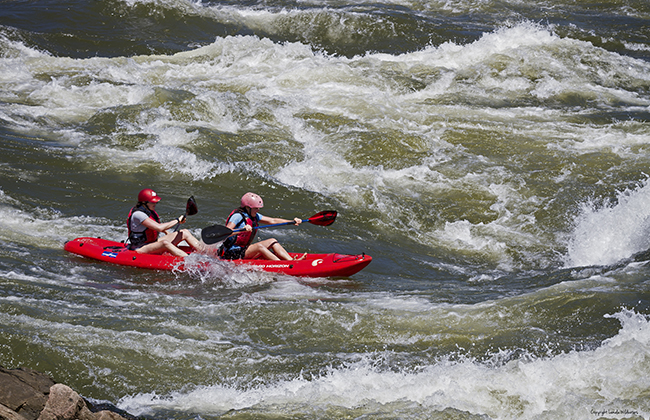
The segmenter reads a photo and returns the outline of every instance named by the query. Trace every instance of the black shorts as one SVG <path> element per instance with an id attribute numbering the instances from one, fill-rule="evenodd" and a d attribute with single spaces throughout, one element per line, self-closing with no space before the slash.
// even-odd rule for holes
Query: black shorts
<path id="1" fill-rule="evenodd" d="M 127 249 L 134 251 L 148 244 L 146 242 L 143 242 L 139 243 L 135 243 L 137 244 L 131 243 L 126 244 Z"/>
<path id="2" fill-rule="evenodd" d="M 218 256 L 222 259 L 232 260 L 237 259 L 242 259 L 245 255 L 246 249 L 236 245 L 226 249 L 222 246 L 219 250 Z"/>

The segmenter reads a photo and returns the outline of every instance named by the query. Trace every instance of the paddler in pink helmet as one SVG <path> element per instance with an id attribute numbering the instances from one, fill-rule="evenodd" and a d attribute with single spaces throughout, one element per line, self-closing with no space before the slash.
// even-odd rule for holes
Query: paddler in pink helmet
<path id="1" fill-rule="evenodd" d="M 262 257 L 269 260 L 294 260 L 274 237 L 253 243 L 257 231 L 256 227 L 262 224 L 266 225 L 293 222 L 287 219 L 267 217 L 258 212 L 264 205 L 262 198 L 255 193 L 249 192 L 242 196 L 239 207 L 231 212 L 226 221 L 226 227 L 233 230 L 242 228 L 246 231 L 228 237 L 219 248 L 219 256 L 224 259 L 250 259 Z M 295 225 L 300 225 L 303 219 L 297 218 L 292 219 Z"/>

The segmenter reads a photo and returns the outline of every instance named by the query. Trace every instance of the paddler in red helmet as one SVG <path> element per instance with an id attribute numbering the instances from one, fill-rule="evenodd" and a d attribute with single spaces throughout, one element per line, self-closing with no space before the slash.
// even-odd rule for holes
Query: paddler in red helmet
<path id="1" fill-rule="evenodd" d="M 262 216 L 258 211 L 264 206 L 262 198 L 255 193 L 249 192 L 242 196 L 239 207 L 231 212 L 226 221 L 226 227 L 232 230 L 244 228 L 243 232 L 232 235 L 226 239 L 219 249 L 219 256 L 224 259 L 250 259 L 262 257 L 269 260 L 294 260 L 274 237 L 253 243 L 258 224 L 267 224 L 290 223 L 292 220 Z M 303 220 L 299 218 L 294 218 L 293 222 L 298 226 Z"/>
<path id="2" fill-rule="evenodd" d="M 195 250 L 202 250 L 201 244 L 186 228 L 176 232 L 167 233 L 167 230 L 185 222 L 185 215 L 163 224 L 155 210 L 156 204 L 162 199 L 151 189 L 147 188 L 140 191 L 138 195 L 138 203 L 131 210 L 127 220 L 128 236 L 128 248 L 144 254 L 160 254 L 168 252 L 175 256 L 184 257 L 189 255 L 177 246 L 183 240 Z M 164 232 L 164 236 L 159 235 Z"/>

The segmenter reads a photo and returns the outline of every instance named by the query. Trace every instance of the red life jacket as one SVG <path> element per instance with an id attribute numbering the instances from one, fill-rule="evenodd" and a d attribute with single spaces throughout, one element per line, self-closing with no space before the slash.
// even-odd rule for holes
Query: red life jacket
<path id="1" fill-rule="evenodd" d="M 159 232 L 152 229 L 147 228 L 142 232 L 133 232 L 131 229 L 131 219 L 134 212 L 138 211 L 142 211 L 158 223 L 161 223 L 158 214 L 154 211 L 150 210 L 145 204 L 138 203 L 138 205 L 134 206 L 130 211 L 127 219 L 128 241 L 132 249 L 138 248 L 146 244 L 156 242 L 158 239 Z"/>
<path id="2" fill-rule="evenodd" d="M 226 225 L 234 214 L 239 213 L 242 217 L 242 221 L 235 226 L 235 229 L 239 229 L 245 225 L 249 225 L 254 229 L 250 232 L 242 231 L 241 233 L 230 237 L 224 242 L 223 247 L 227 249 L 233 246 L 239 246 L 245 249 L 252 243 L 256 234 L 259 223 L 258 217 L 252 218 L 247 214 L 245 210 L 241 208 L 237 208 L 231 212 L 226 221 Z"/>

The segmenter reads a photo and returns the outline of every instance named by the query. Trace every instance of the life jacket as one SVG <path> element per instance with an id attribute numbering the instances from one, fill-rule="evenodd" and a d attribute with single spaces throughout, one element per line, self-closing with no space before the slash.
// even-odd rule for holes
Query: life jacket
<path id="1" fill-rule="evenodd" d="M 243 208 L 237 208 L 231 212 L 226 221 L 226 225 L 234 214 L 238 213 L 242 216 L 242 220 L 234 227 L 237 229 L 249 225 L 254 229 L 250 232 L 242 231 L 242 232 L 228 238 L 223 242 L 223 248 L 227 249 L 233 246 L 238 246 L 244 249 L 248 247 L 252 243 L 257 232 L 257 228 L 259 224 L 258 218 L 256 216 L 254 219 L 249 216 Z"/>
<path id="2" fill-rule="evenodd" d="M 140 211 L 146 214 L 158 223 L 161 223 L 158 214 L 154 211 L 151 210 L 144 204 L 139 203 L 130 210 L 127 220 L 128 240 L 130 248 L 134 249 L 150 243 L 156 242 L 158 238 L 159 232 L 148 228 L 141 232 L 133 232 L 131 229 L 131 219 L 134 212 Z"/>

